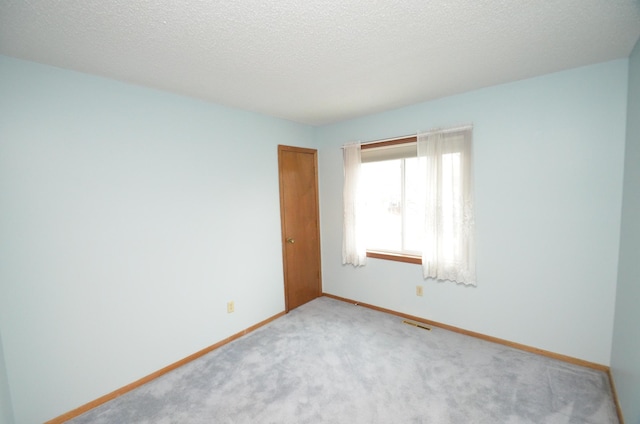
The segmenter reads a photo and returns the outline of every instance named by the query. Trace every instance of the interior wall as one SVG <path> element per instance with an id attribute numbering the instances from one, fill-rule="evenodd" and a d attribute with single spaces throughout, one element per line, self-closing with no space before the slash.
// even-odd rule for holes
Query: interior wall
<path id="1" fill-rule="evenodd" d="M 278 143 L 312 148 L 314 131 L 311 127 L 136 86 L 0 56 L 0 280 L 0 325 L 16 423 L 42 422 L 110 392 L 272 316 L 284 310 L 277 159 Z M 235 301 L 235 313 L 227 314 L 226 301 Z"/>
<path id="2" fill-rule="evenodd" d="M 605 365 L 610 363 L 620 225 L 628 63 L 626 59 L 571 70 L 475 91 L 323 127 L 318 130 L 320 170 L 324 291 L 329 293 L 531 346 Z M 423 279 L 419 265 L 372 259 L 362 268 L 341 265 L 343 171 L 341 145 L 354 141 L 368 141 L 413 134 L 417 131 L 473 123 L 474 127 L 477 263 L 477 288 Z M 416 297 L 416 285 L 424 285 L 424 297 Z"/>
<path id="3" fill-rule="evenodd" d="M 640 309 L 637 304 L 640 297 L 639 277 L 640 273 L 640 228 L 640 42 L 639 40 L 629 59 L 629 78 L 627 128 L 625 158 L 619 266 L 611 367 L 619 399 L 627 424 L 640 424 L 640 325 Z"/>
<path id="4" fill-rule="evenodd" d="M 0 424 L 14 424 L 13 415 L 13 411 L 9 386 L 4 357 L 4 352 L 1 332 L 0 335 Z"/>

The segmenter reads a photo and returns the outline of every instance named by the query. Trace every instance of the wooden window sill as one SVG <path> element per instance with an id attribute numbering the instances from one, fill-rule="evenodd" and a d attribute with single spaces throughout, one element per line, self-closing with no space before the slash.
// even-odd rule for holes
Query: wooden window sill
<path id="1" fill-rule="evenodd" d="M 422 264 L 422 258 L 418 256 L 402 254 L 397 253 L 393 253 L 374 251 L 367 251 L 366 256 L 370 258 L 382 259 L 415 264 Z"/>

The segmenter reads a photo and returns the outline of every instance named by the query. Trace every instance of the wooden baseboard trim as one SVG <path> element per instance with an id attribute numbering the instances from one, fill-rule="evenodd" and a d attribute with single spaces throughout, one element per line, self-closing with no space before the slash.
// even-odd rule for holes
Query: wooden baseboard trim
<path id="1" fill-rule="evenodd" d="M 538 354 L 593 369 L 606 372 L 608 376 L 620 424 L 625 424 L 617 393 L 610 367 L 603 365 L 521 344 L 471 331 L 415 316 L 326 293 L 322 293 L 322 296 L 349 303 L 423 323 L 436 327 L 529 352 Z M 145 384 L 204 355 L 241 337 L 285 315 L 287 311 L 283 311 L 275 315 L 227 338 L 163 368 L 138 380 L 90 402 L 46 422 L 44 424 L 58 424 L 63 423 Z"/>
<path id="2" fill-rule="evenodd" d="M 140 379 L 101 397 L 46 422 L 44 424 L 56 424 L 63 423 L 120 396 L 145 384 L 200 357 L 245 335 L 283 316 L 287 313 L 283 311 L 225 339 L 184 358 Z"/>
<path id="3" fill-rule="evenodd" d="M 471 331 L 419 317 L 372 305 L 341 297 L 323 292 L 323 296 L 369 308 L 375 310 L 395 315 L 404 318 L 412 320 L 443 329 L 495 343 L 511 347 L 520 350 L 541 355 L 577 365 L 605 372 L 609 372 L 609 367 L 607 366 L 552 352 L 526 345 Z"/>
<path id="4" fill-rule="evenodd" d="M 624 424 L 624 417 L 622 412 L 621 405 L 620 405 L 614 380 L 611 370 L 612 369 L 608 369 L 607 372 L 609 379 L 613 398 L 615 403 L 618 419 L 620 424 Z"/>

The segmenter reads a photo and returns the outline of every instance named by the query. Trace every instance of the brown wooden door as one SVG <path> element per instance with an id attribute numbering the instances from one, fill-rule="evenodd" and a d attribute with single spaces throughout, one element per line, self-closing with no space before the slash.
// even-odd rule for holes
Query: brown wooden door
<path id="1" fill-rule="evenodd" d="M 317 150 L 279 145 L 278 150 L 283 256 L 286 310 L 288 311 L 320 296 L 321 290 L 320 242 L 317 171 Z"/>

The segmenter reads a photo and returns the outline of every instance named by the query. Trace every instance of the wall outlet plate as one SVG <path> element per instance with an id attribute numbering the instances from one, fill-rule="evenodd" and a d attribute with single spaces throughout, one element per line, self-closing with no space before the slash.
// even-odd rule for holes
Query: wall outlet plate
<path id="1" fill-rule="evenodd" d="M 228 302 L 227 303 L 227 313 L 233 313 L 235 309 L 234 302 L 232 301 Z"/>
<path id="2" fill-rule="evenodd" d="M 417 285 L 416 288 L 416 295 L 419 296 L 423 296 L 423 286 L 419 285 Z"/>

